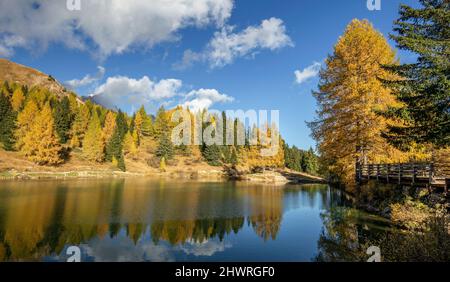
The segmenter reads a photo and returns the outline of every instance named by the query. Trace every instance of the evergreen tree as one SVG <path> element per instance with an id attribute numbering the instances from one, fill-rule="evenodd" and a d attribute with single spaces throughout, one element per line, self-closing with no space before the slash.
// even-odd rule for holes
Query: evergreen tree
<path id="1" fill-rule="evenodd" d="M 388 111 L 384 112 L 384 115 L 395 120 L 399 119 L 404 122 L 400 125 L 390 125 L 385 136 L 390 142 L 400 148 L 405 149 L 415 143 L 431 143 L 438 146 L 450 146 L 450 20 L 450 2 L 446 0 L 418 0 L 423 6 L 416 9 L 403 4 L 400 9 L 400 17 L 395 23 L 394 30 L 396 34 L 390 37 L 396 41 L 398 48 L 418 54 L 417 62 L 408 64 L 386 66 L 386 70 L 393 71 L 398 75 L 399 79 L 384 80 L 387 86 L 391 88 L 393 93 L 402 104 L 396 107 L 390 107 Z"/>
<path id="2" fill-rule="evenodd" d="M 158 111 L 156 117 L 154 125 L 154 134 L 157 139 L 158 139 L 164 134 L 168 132 L 169 128 L 169 121 L 167 113 L 164 108 L 165 107 L 161 106 Z"/>
<path id="3" fill-rule="evenodd" d="M 58 100 L 55 104 L 54 109 L 54 113 L 55 127 L 61 143 L 64 144 L 69 140 L 69 135 L 73 119 L 73 117 L 70 108 L 70 103 L 69 99 L 66 95 L 60 102 Z"/>
<path id="4" fill-rule="evenodd" d="M 160 157 L 164 157 L 167 161 L 168 160 L 172 159 L 174 154 L 173 145 L 171 141 L 168 136 L 168 134 L 166 131 L 164 134 L 163 132 L 159 139 L 159 143 L 156 152 L 156 156 Z"/>
<path id="5" fill-rule="evenodd" d="M 104 159 L 104 142 L 102 134 L 102 130 L 100 120 L 98 116 L 97 111 L 94 111 L 92 116 L 86 133 L 84 138 L 83 145 L 83 156 L 90 161 L 98 162 L 102 162 Z"/>
<path id="6" fill-rule="evenodd" d="M 90 118 L 90 112 L 89 108 L 86 104 L 82 104 L 77 107 L 77 108 L 74 119 L 72 128 L 71 129 L 71 139 L 70 143 L 72 148 L 74 148 L 81 147 L 82 141 L 83 143 L 84 135 L 85 133 L 89 124 Z"/>
<path id="7" fill-rule="evenodd" d="M 127 119 L 125 115 L 120 109 L 116 117 L 116 128 L 118 132 L 120 138 L 122 142 L 124 138 L 126 133 L 128 132 L 128 126 Z"/>
<path id="8" fill-rule="evenodd" d="M 15 126 L 17 115 L 12 106 L 7 96 L 3 95 L 0 95 L 0 142 L 5 150 L 13 150 L 15 141 L 14 133 L 16 126 Z"/>
<path id="9" fill-rule="evenodd" d="M 62 163 L 61 154 L 61 146 L 58 141 L 57 134 L 56 135 L 52 111 L 50 105 L 46 103 L 40 113 L 39 113 L 31 126 L 30 131 L 26 133 L 23 140 L 24 142 L 21 152 L 30 160 L 40 165 L 56 165 Z"/>
<path id="10" fill-rule="evenodd" d="M 204 145 L 203 152 L 203 157 L 206 159 L 207 163 L 213 166 L 220 166 L 221 164 L 221 154 L 219 146 L 215 145 L 217 144 L 213 144 L 209 146 Z"/>
<path id="11" fill-rule="evenodd" d="M 106 160 L 110 161 L 114 161 L 114 159 L 117 163 L 117 167 L 123 171 L 125 171 L 125 166 L 123 154 L 123 141 L 121 135 L 121 133 L 118 127 L 116 127 L 112 136 L 109 142 L 107 143 L 105 152 L 106 152 L 105 156 Z"/>

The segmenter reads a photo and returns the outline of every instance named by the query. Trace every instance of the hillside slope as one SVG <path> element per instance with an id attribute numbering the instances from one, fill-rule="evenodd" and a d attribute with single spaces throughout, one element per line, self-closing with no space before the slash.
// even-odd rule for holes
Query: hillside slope
<path id="1" fill-rule="evenodd" d="M 37 86 L 45 88 L 60 97 L 63 97 L 68 94 L 68 93 L 64 86 L 57 81 L 49 75 L 41 72 L 37 70 L 20 64 L 15 63 L 6 59 L 0 58 L 0 81 L 14 82 L 19 84 L 28 86 L 30 88 L 34 86 Z"/>

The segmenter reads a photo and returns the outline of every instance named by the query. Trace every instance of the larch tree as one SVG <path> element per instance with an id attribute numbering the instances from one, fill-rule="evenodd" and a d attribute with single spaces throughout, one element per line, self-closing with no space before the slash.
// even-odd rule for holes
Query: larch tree
<path id="1" fill-rule="evenodd" d="M 402 104 L 398 107 L 392 106 L 384 115 L 395 120 L 401 120 L 402 124 L 389 126 L 385 136 L 393 144 L 400 148 L 404 149 L 415 143 L 432 144 L 438 147 L 450 146 L 450 15 L 450 2 L 446 0 L 419 0 L 423 7 L 413 8 L 403 4 L 400 9 L 400 17 L 395 23 L 394 30 L 396 34 L 390 36 L 396 41 L 398 48 L 417 54 L 417 61 L 413 63 L 387 66 L 386 69 L 395 72 L 400 79 L 385 80 L 386 86 L 390 87 L 392 92 Z"/>
<path id="2" fill-rule="evenodd" d="M 116 116 L 114 112 L 110 111 L 107 112 L 106 116 L 103 129 L 103 137 L 106 144 L 109 142 L 114 132 L 116 125 Z"/>
<path id="3" fill-rule="evenodd" d="M 22 109 L 25 99 L 26 98 L 22 87 L 18 87 L 13 93 L 13 94 L 11 98 L 11 102 L 13 110 L 17 112 Z"/>
<path id="4" fill-rule="evenodd" d="M 24 139 L 26 135 L 30 130 L 36 118 L 39 113 L 39 109 L 36 102 L 33 100 L 28 100 L 25 105 L 24 109 L 18 114 L 17 121 L 17 128 L 15 133 L 16 141 L 15 147 L 20 152 L 24 144 Z"/>
<path id="5" fill-rule="evenodd" d="M 96 162 L 100 162 L 104 161 L 104 141 L 102 133 L 102 129 L 99 117 L 98 116 L 97 111 L 94 111 L 89 123 L 87 131 L 84 138 L 83 145 L 83 156 L 90 161 Z"/>
<path id="6" fill-rule="evenodd" d="M 33 122 L 30 128 L 30 131 L 25 134 L 23 141 L 24 143 L 21 152 L 30 160 L 40 165 L 56 165 L 62 163 L 61 152 L 61 147 L 55 129 L 52 111 L 49 103 L 46 103 Z"/>
<path id="7" fill-rule="evenodd" d="M 355 161 L 364 162 L 381 162 L 385 161 L 394 162 L 403 160 L 408 157 L 389 146 L 386 141 L 382 138 L 381 133 L 388 125 L 387 120 L 376 113 L 381 110 L 386 109 L 388 105 L 397 105 L 398 102 L 388 89 L 384 87 L 380 79 L 388 79 L 394 75 L 381 66 L 396 63 L 395 53 L 381 33 L 374 29 L 368 21 L 355 19 L 347 27 L 335 46 L 333 54 L 328 56 L 325 62 L 325 67 L 321 70 L 318 91 L 313 93 L 318 103 L 317 117 L 315 121 L 309 123 L 314 138 L 318 144 L 318 150 L 324 165 L 337 180 L 349 184 L 353 184 Z"/>
<path id="8" fill-rule="evenodd" d="M 77 108 L 71 130 L 71 137 L 70 144 L 72 148 L 76 148 L 81 147 L 82 141 L 83 143 L 84 135 L 85 133 L 89 124 L 90 116 L 90 111 L 88 107 L 84 104 L 80 104 Z"/>

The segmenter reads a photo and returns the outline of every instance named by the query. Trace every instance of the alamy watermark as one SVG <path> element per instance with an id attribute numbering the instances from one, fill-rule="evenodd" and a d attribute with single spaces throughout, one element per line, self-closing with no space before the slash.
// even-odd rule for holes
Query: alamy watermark
<path id="1" fill-rule="evenodd" d="M 380 11 L 381 9 L 381 0 L 367 0 L 367 9 L 371 11 Z"/>
<path id="2" fill-rule="evenodd" d="M 264 157 L 271 157 L 276 155 L 280 147 L 279 116 L 279 110 L 270 110 L 270 124 L 267 110 L 249 110 L 245 111 L 241 110 L 229 110 L 225 111 L 226 121 L 223 120 L 222 112 L 215 110 L 210 110 L 194 114 L 187 110 L 181 108 L 173 111 L 171 123 L 176 124 L 171 133 L 171 140 L 173 144 L 178 146 L 183 145 L 200 145 L 204 144 L 208 146 L 215 145 L 256 146 L 260 147 L 260 155 Z"/>
<path id="3" fill-rule="evenodd" d="M 81 9 L 81 0 L 67 0 L 66 3 L 66 8 L 70 11 L 80 11 Z"/>

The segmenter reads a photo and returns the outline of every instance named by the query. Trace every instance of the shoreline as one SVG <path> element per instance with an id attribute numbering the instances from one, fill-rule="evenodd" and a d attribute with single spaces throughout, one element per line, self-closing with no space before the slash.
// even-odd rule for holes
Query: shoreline
<path id="1" fill-rule="evenodd" d="M 263 183 L 275 185 L 296 184 L 328 184 L 325 180 L 319 177 L 285 170 L 267 171 L 260 173 L 241 173 L 238 177 L 228 174 L 225 169 L 218 170 L 199 170 L 195 171 L 187 170 L 179 170 L 163 172 L 127 172 L 107 170 L 73 171 L 19 171 L 13 170 L 0 172 L 0 181 L 48 180 L 93 179 L 120 178 L 163 178 L 179 180 L 224 181 L 239 181 L 246 182 Z"/>

